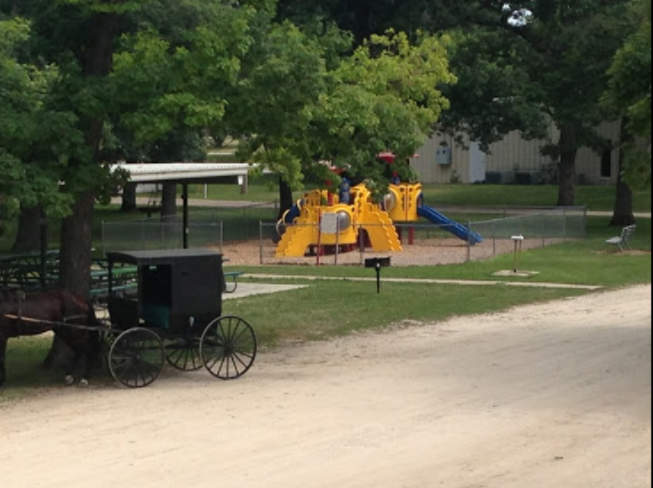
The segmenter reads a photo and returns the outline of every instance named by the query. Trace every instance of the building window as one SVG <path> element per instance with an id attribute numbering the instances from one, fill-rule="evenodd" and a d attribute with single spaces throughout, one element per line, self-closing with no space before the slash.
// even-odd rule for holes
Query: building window
<path id="1" fill-rule="evenodd" d="M 610 179 L 612 178 L 613 171 L 612 166 L 612 149 L 607 149 L 602 153 L 601 164 L 601 178 Z"/>

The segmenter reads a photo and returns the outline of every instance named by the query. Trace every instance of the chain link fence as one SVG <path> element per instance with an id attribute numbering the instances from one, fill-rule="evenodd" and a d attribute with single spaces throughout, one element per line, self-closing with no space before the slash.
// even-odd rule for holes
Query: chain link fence
<path id="1" fill-rule="evenodd" d="M 247 263 L 267 265 L 283 264 L 292 265 L 363 265 L 366 259 L 391 255 L 395 266 L 451 264 L 482 260 L 514 252 L 514 236 L 523 236 L 522 250 L 534 249 L 586 237 L 587 221 L 587 209 L 580 208 L 524 208 L 514 215 L 504 212 L 488 213 L 489 218 L 466 222 L 437 225 L 424 223 L 383 225 L 362 225 L 355 229 L 355 242 L 345 242 L 324 246 L 320 245 L 320 230 L 318 225 L 292 226 L 284 231 L 292 233 L 283 240 L 284 230 L 275 223 L 261 222 L 258 253 L 259 263 Z M 376 252 L 371 248 L 372 239 L 386 244 L 393 241 L 393 236 L 399 237 L 402 250 L 398 252 L 388 251 Z M 306 243 L 305 257 L 292 257 L 287 254 L 297 254 Z M 482 242 L 475 243 L 474 235 L 482 237 Z M 250 248 L 249 253 L 253 255 L 258 251 Z M 464 240 L 465 233 L 471 236 Z"/>
<path id="2" fill-rule="evenodd" d="M 221 251 L 225 243 L 257 240 L 259 236 L 259 223 L 263 220 L 277 219 L 279 207 L 276 202 L 258 204 L 219 206 L 197 210 L 189 213 L 188 239 L 190 247 L 202 247 L 215 249 Z M 178 215 L 170 218 L 152 218 L 123 222 L 102 222 L 102 253 L 125 251 L 178 249 L 183 247 L 184 233 L 182 217 Z"/>

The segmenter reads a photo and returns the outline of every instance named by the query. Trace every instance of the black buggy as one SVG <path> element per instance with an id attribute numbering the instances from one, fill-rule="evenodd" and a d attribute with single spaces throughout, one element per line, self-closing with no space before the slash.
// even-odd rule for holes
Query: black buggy
<path id="1" fill-rule="evenodd" d="M 223 258 L 221 254 L 205 250 L 174 250 L 164 251 L 115 252 L 107 254 L 109 287 L 108 308 L 112 331 L 108 336 L 108 365 L 112 375 L 119 383 L 132 388 L 146 387 L 156 380 L 161 373 L 166 362 L 180 371 L 195 371 L 205 367 L 216 379 L 229 380 L 241 377 L 253 366 L 257 352 L 257 337 L 251 325 L 241 318 L 234 316 L 222 316 L 222 294 L 224 286 Z M 136 286 L 127 286 L 117 277 L 125 267 L 135 267 L 137 272 Z"/>

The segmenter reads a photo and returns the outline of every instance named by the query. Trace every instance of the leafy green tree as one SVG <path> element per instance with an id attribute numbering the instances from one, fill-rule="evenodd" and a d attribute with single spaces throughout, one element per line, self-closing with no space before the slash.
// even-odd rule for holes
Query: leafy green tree
<path id="1" fill-rule="evenodd" d="M 237 77 L 239 65 L 238 55 L 247 49 L 247 20 L 251 8 L 237 8 L 219 0 L 174 2 L 166 0 L 136 1 L 120 0 L 109 3 L 102 0 L 0 0 L 0 13 L 19 14 L 30 19 L 33 31 L 28 56 L 48 65 L 57 66 L 59 75 L 49 92 L 49 111 L 68 113 L 69 128 L 63 127 L 60 121 L 53 124 L 61 148 L 56 159 L 49 154 L 38 160 L 56 176 L 47 181 L 62 182 L 58 192 L 72 202 L 62 226 L 61 259 L 61 285 L 84 294 L 88 289 L 91 258 L 92 219 L 94 203 L 112 182 L 102 160 L 102 144 L 106 135 L 105 121 L 119 121 L 120 127 L 131 132 L 134 143 L 143 146 L 166 139 L 175 131 L 184 132 L 190 128 L 212 126 L 223 116 L 225 103 L 220 91 Z M 25 169 L 27 161 L 21 154 L 13 157 L 17 170 Z M 164 15 L 169 6 L 167 24 L 161 25 L 157 16 Z"/>
<path id="2" fill-rule="evenodd" d="M 29 22 L 20 18 L 10 20 L 0 21 L 0 106 L 4 108 L 0 112 L 0 173 L 4 176 L 0 182 L 0 191 L 6 202 L 13 200 L 15 209 L 21 208 L 18 237 L 13 247 L 16 252 L 38 249 L 40 238 L 40 222 L 43 207 L 53 215 L 61 215 L 71 203 L 70 197 L 60 191 L 59 186 L 61 168 L 67 163 L 68 141 L 59 137 L 63 131 L 78 136 L 74 128 L 75 118 L 72 113 L 56 109 L 51 91 L 60 82 L 61 74 L 56 65 L 38 65 L 30 62 L 28 54 L 31 30 Z M 16 216 L 10 213 L 5 217 L 12 220 Z"/>
<path id="3" fill-rule="evenodd" d="M 299 18 L 320 14 L 335 20 L 341 28 L 352 30 L 359 41 L 390 27 L 404 30 L 416 37 L 420 29 L 433 33 L 453 31 L 456 41 L 451 48 L 452 70 L 459 80 L 457 85 L 444 90 L 451 103 L 451 108 L 441 120 L 440 130 L 469 133 L 475 139 L 488 145 L 512 130 L 519 130 L 531 137 L 541 136 L 544 119 L 553 120 L 561 130 L 560 139 L 549 146 L 547 153 L 558 163 L 560 186 L 558 205 L 575 204 L 576 159 L 579 149 L 586 146 L 602 152 L 609 143 L 599 137 L 595 128 L 609 114 L 599 102 L 609 80 L 606 74 L 611 59 L 622 44 L 628 28 L 626 10 L 629 0 L 523 0 L 519 2 L 500 0 L 409 0 L 405 2 L 379 1 L 347 2 L 343 0 L 280 0 L 282 15 Z"/>
<path id="4" fill-rule="evenodd" d="M 243 75 L 228 110 L 227 119 L 242 140 L 241 155 L 281 174 L 290 187 L 296 187 L 306 175 L 338 181 L 323 162 L 367 176 L 371 180 L 381 180 L 385 165 L 374 160 L 377 153 L 391 149 L 402 159 L 413 154 L 448 103 L 436 86 L 456 81 L 448 70 L 445 43 L 435 38 L 426 38 L 415 47 L 410 44 L 406 35 L 393 33 L 383 36 L 374 36 L 370 42 L 352 51 L 350 38 L 332 28 L 318 29 L 315 24 L 303 30 L 286 22 L 257 30 L 259 36 L 245 61 Z"/>
<path id="5" fill-rule="evenodd" d="M 622 154 L 615 212 L 612 221 L 612 226 L 622 226 L 634 223 L 634 216 L 632 210 L 632 187 L 639 188 L 651 185 L 651 156 L 650 152 L 651 130 L 651 1 L 638 1 L 633 4 L 632 13 L 634 32 L 630 35 L 621 49 L 617 52 L 609 72 L 610 79 L 609 87 L 604 100 L 606 105 L 625 119 L 622 129 Z"/>

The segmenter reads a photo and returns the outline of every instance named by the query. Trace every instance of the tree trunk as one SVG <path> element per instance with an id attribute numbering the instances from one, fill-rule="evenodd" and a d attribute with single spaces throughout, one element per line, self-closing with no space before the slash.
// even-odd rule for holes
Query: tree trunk
<path id="1" fill-rule="evenodd" d="M 18 231 L 17 236 L 12 248 L 12 253 L 27 253 L 40 251 L 41 247 L 41 222 L 43 214 L 42 207 L 38 206 L 29 208 L 21 206 L 20 213 Z"/>
<path id="2" fill-rule="evenodd" d="M 137 204 L 137 193 L 136 195 L 137 184 L 133 183 L 128 183 L 123 190 L 121 212 L 128 213 L 136 211 L 138 209 Z"/>
<path id="3" fill-rule="evenodd" d="M 61 287 L 85 297 L 90 296 L 90 275 L 92 252 L 92 225 L 95 196 L 94 191 L 90 191 L 81 196 L 73 206 L 72 213 L 69 217 L 65 218 L 62 224 L 62 238 L 60 256 L 60 283 Z M 66 344 L 55 336 L 52 347 L 42 365 L 43 369 L 64 368 L 73 358 L 72 352 Z"/>
<path id="4" fill-rule="evenodd" d="M 161 217 L 162 221 L 175 221 L 177 214 L 177 185 L 174 183 L 166 183 L 162 184 Z"/>
<path id="5" fill-rule="evenodd" d="M 90 188 L 78 195 L 70 216 L 64 219 L 62 224 L 60 262 L 60 287 L 86 297 L 90 296 L 90 275 L 92 251 L 92 230 L 95 190 Z M 107 76 L 111 70 L 116 30 L 120 16 L 113 13 L 96 13 L 89 19 L 85 35 L 85 44 L 79 52 L 83 75 L 90 82 Z M 84 142 L 91 156 L 88 161 L 71 161 L 72 171 L 84 171 L 84 165 L 98 163 L 98 154 L 103 132 L 103 120 L 99 118 L 82 121 L 85 132 Z M 70 353 L 69 348 L 60 341 L 56 341 L 42 366 L 49 368 Z"/>
<path id="6" fill-rule="evenodd" d="M 575 205 L 576 170 L 576 160 L 578 152 L 578 128 L 576 124 L 572 123 L 562 125 L 559 145 L 561 150 L 560 155 L 559 172 L 559 193 L 557 205 L 561 207 L 569 207 Z"/>
<path id="7" fill-rule="evenodd" d="M 621 148 L 619 162 L 619 171 L 614 212 L 610 225 L 612 227 L 623 227 L 635 224 L 636 220 L 634 215 L 633 200 L 633 191 L 629 184 L 624 180 L 623 175 L 625 170 L 626 156 L 625 146 L 632 141 L 627 118 L 622 119 L 621 138 Z"/>
<path id="8" fill-rule="evenodd" d="M 282 176 L 279 180 L 280 211 L 278 219 L 281 219 L 285 213 L 293 207 L 295 203 L 293 199 L 293 193 L 291 188 L 287 182 L 286 182 Z"/>

